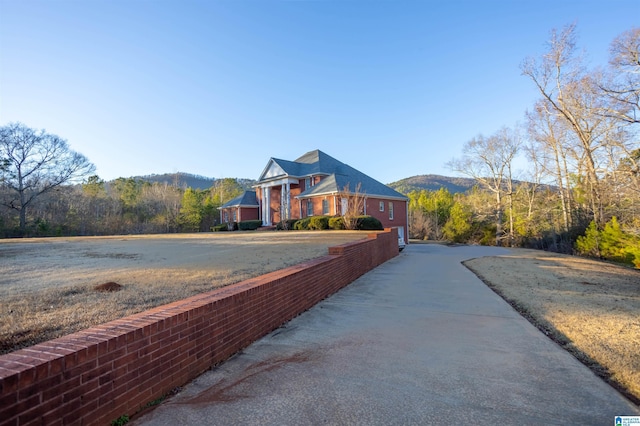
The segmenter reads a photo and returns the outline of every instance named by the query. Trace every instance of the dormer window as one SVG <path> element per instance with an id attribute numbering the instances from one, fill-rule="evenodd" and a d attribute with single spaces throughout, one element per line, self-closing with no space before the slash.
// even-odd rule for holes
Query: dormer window
<path id="1" fill-rule="evenodd" d="M 315 180 L 313 176 L 305 178 L 305 189 L 308 189 L 314 186 L 315 182 Z"/>

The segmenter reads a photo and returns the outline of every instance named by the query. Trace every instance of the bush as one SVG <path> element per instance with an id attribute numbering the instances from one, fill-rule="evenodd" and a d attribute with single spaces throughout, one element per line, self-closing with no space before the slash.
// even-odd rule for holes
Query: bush
<path id="1" fill-rule="evenodd" d="M 485 224 L 480 230 L 482 234 L 479 243 L 484 246 L 496 246 L 496 238 L 497 228 L 495 224 Z M 464 242 L 463 240 L 458 242 Z"/>
<path id="2" fill-rule="evenodd" d="M 328 222 L 328 225 L 330 229 L 339 230 L 344 230 L 345 228 L 344 221 L 343 217 L 339 216 L 335 217 L 331 217 Z"/>
<path id="3" fill-rule="evenodd" d="M 600 257 L 600 244 L 601 236 L 596 224 L 593 220 L 585 231 L 584 236 L 579 236 L 576 240 L 575 247 L 577 252 L 582 255 L 593 257 Z"/>
<path id="4" fill-rule="evenodd" d="M 366 215 L 368 216 L 357 216 L 357 224 L 356 229 L 361 230 L 382 230 L 384 229 L 381 222 L 376 218 Z"/>
<path id="5" fill-rule="evenodd" d="M 310 218 L 303 218 L 305 219 L 301 219 L 295 222 L 294 227 L 295 230 L 309 230 Z"/>
<path id="6" fill-rule="evenodd" d="M 276 225 L 276 230 L 293 230 L 298 219 L 288 219 L 278 222 Z"/>
<path id="7" fill-rule="evenodd" d="M 626 264 L 633 265 L 637 268 L 640 268 L 640 238 L 634 235 L 624 232 L 618 222 L 615 216 L 605 224 L 604 229 L 599 230 L 594 222 L 591 222 L 584 235 L 577 238 L 575 245 L 576 251 L 580 254 L 604 259 Z"/>
<path id="8" fill-rule="evenodd" d="M 249 220 L 247 221 L 242 221 L 238 223 L 238 229 L 241 230 L 255 230 L 261 226 L 263 221 L 259 220 Z"/>
<path id="9" fill-rule="evenodd" d="M 313 230 L 324 230 L 329 229 L 329 217 L 327 216 L 314 216 L 312 217 L 311 217 L 309 222 L 308 229 Z"/>
<path id="10" fill-rule="evenodd" d="M 215 226 L 211 227 L 211 231 L 215 232 L 228 231 L 233 231 L 238 230 L 238 225 L 235 221 L 231 223 L 225 223 Z"/>

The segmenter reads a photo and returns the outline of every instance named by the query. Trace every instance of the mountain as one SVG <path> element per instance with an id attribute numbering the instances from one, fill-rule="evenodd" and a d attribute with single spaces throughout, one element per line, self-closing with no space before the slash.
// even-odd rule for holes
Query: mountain
<path id="1" fill-rule="evenodd" d="M 145 176 L 138 176 L 133 179 L 139 179 L 151 183 L 167 184 L 181 188 L 185 188 L 189 187 L 195 189 L 209 189 L 213 184 L 216 179 L 187 173 L 178 172 L 176 173 L 154 174 Z"/>
<path id="2" fill-rule="evenodd" d="M 465 192 L 471 188 L 476 184 L 475 180 L 468 178 L 450 177 L 438 175 L 420 175 L 407 178 L 388 184 L 388 186 L 403 194 L 407 194 L 412 191 L 429 190 L 436 191 L 443 187 L 447 188 L 451 193 L 460 193 Z M 220 181 L 220 179 L 212 178 L 188 173 L 179 172 L 175 173 L 153 174 L 149 175 L 132 177 L 138 179 L 151 183 L 158 183 L 185 188 L 189 187 L 195 189 L 205 190 L 214 186 L 216 181 Z M 253 179 L 237 178 L 233 178 L 245 189 L 249 190 L 257 181 Z"/>
<path id="3" fill-rule="evenodd" d="M 143 176 L 136 176 L 131 178 L 138 180 L 142 180 L 151 183 L 165 184 L 182 188 L 189 188 L 203 190 L 210 189 L 219 179 L 186 173 L 180 172 L 175 173 L 154 174 Z M 244 189 L 250 189 L 256 182 L 254 179 L 234 178 Z"/>
<path id="4" fill-rule="evenodd" d="M 418 191 L 425 190 L 436 191 L 443 187 L 452 193 L 460 193 L 465 192 L 476 185 L 476 180 L 469 178 L 449 177 L 438 175 L 420 175 L 407 178 L 388 184 L 388 186 L 403 194 L 407 194 L 412 191 Z"/>

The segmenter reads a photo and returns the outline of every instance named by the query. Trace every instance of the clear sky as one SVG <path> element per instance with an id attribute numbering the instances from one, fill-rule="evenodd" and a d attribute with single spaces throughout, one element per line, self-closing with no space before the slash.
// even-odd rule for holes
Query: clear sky
<path id="1" fill-rule="evenodd" d="M 542 55 L 551 30 L 576 22 L 580 45 L 593 65 L 606 64 L 609 44 L 620 33 L 640 24 L 640 0 L 444 0 L 440 1 L 366 0 L 211 0 L 207 1 L 115 0 L 0 0 L 0 126 L 15 121 L 59 135 L 97 166 L 96 173 L 105 180 L 139 175 L 184 172 L 211 177 L 258 178 L 270 157 L 292 160 L 317 148 L 385 183 L 420 174 L 454 175 L 444 164 L 461 153 L 463 144 L 478 134 L 490 135 L 503 126 L 515 126 L 538 97 L 531 83 L 518 68 L 525 57 Z"/>

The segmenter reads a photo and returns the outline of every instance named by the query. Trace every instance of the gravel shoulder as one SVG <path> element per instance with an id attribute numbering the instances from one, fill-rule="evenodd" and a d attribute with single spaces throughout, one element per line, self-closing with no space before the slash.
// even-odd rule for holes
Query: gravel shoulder
<path id="1" fill-rule="evenodd" d="M 463 263 L 532 323 L 637 404 L 640 404 L 640 304 L 640 271 L 595 260 L 533 250 L 514 249 L 510 255 L 473 259 Z"/>
<path id="2" fill-rule="evenodd" d="M 366 238 L 367 232 L 347 231 L 318 232 L 289 231 L 285 232 L 247 232 L 152 235 L 0 240 L 0 354 L 9 352 L 106 322 L 289 266 L 328 254 L 328 247 Z M 119 291 L 97 291 L 95 287 L 114 282 L 106 288 Z"/>

